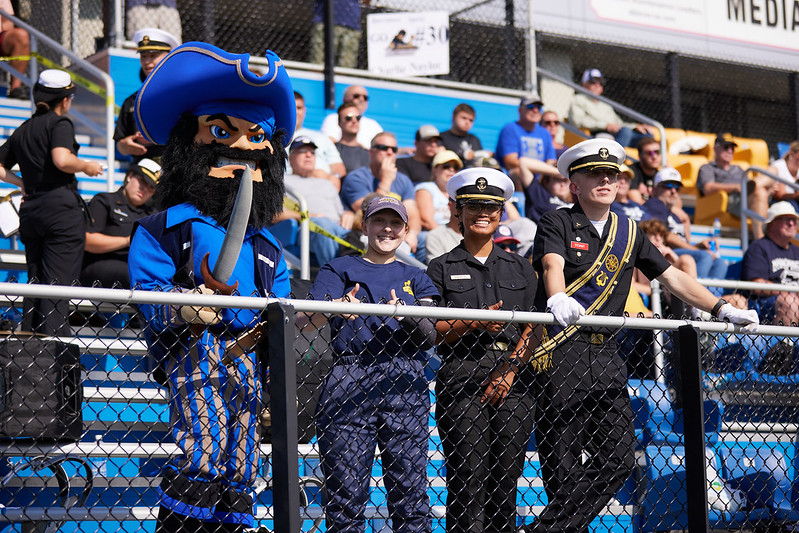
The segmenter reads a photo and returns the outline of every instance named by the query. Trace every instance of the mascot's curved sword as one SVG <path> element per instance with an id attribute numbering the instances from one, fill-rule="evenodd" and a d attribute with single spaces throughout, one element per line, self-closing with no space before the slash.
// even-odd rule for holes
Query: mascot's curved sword
<path id="1" fill-rule="evenodd" d="M 208 252 L 203 258 L 201 265 L 201 273 L 206 287 L 222 294 L 232 294 L 238 285 L 237 281 L 232 285 L 227 284 L 233 272 L 239 256 L 249 220 L 252 205 L 253 189 L 252 171 L 247 165 L 243 173 L 228 225 L 213 272 L 211 274 L 208 264 Z"/>

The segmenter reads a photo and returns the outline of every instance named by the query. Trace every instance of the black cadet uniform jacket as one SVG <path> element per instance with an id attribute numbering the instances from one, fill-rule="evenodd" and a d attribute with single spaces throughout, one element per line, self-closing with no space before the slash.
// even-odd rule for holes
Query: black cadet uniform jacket
<path id="1" fill-rule="evenodd" d="M 544 287 L 542 257 L 550 252 L 559 255 L 565 259 L 564 269 L 565 283 L 567 287 L 590 268 L 608 237 L 610 226 L 610 218 L 606 223 L 601 237 L 582 210 L 578 202 L 571 209 L 558 209 L 544 214 L 540 220 L 533 248 L 533 266 L 540 276 L 535 309 L 545 311 L 548 296 Z M 552 354 L 553 368 L 546 372 L 550 378 L 569 387 L 584 389 L 625 387 L 626 378 L 625 364 L 617 352 L 609 330 L 598 328 L 590 331 L 582 331 L 558 346 Z M 641 230 L 637 230 L 629 261 L 621 264 L 622 271 L 609 298 L 596 314 L 608 316 L 622 316 L 631 284 L 634 268 L 639 268 L 650 280 L 660 276 L 670 265 Z M 582 341 L 605 348 L 598 353 L 589 352 Z M 627 232 L 627 217 L 619 217 L 619 231 Z"/>
<path id="2" fill-rule="evenodd" d="M 442 296 L 441 306 L 481 309 L 503 300 L 502 310 L 514 310 L 531 311 L 536 295 L 536 274 L 529 262 L 517 254 L 509 253 L 495 245 L 484 264 L 469 253 L 462 242 L 451 251 L 431 261 L 426 272 Z M 462 364 L 465 360 L 477 363 L 479 367 L 472 376 L 461 375 L 456 381 L 470 380 L 479 387 L 496 364 L 497 357 L 507 357 L 520 338 L 524 324 L 513 323 L 508 325 L 496 334 L 481 329 L 469 331 L 454 343 L 442 343 L 437 347 L 443 364 L 451 363 L 455 372 L 463 374 L 475 365 Z"/>

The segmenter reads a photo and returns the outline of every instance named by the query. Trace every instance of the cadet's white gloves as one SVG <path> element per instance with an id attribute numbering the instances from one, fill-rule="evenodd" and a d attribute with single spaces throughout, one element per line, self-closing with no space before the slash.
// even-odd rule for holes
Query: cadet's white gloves
<path id="1" fill-rule="evenodd" d="M 742 325 L 743 329 L 754 332 L 759 324 L 759 318 L 757 312 L 754 310 L 742 310 L 735 307 L 729 303 L 725 303 L 719 310 L 717 314 L 719 321 L 729 320 L 730 323 Z"/>
<path id="2" fill-rule="evenodd" d="M 559 324 L 564 327 L 576 321 L 581 316 L 585 314 L 585 310 L 583 306 L 577 302 L 574 298 L 568 296 L 562 291 L 551 296 L 547 301 L 547 306 Z"/>

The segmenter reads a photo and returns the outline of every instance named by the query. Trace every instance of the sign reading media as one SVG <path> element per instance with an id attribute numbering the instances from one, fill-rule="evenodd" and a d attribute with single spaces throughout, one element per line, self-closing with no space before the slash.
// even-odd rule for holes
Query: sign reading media
<path id="1" fill-rule="evenodd" d="M 419 76 L 445 74 L 449 74 L 449 17 L 446 11 L 402 13 L 380 13 L 367 15 L 368 70 L 386 76 Z"/>
<path id="2" fill-rule="evenodd" d="M 674 31 L 782 49 L 799 51 L 799 0 L 714 0 L 703 2 L 692 0 L 670 0 L 666 2 L 655 0 L 590 0 L 591 8 L 599 19 L 664 29 Z"/>

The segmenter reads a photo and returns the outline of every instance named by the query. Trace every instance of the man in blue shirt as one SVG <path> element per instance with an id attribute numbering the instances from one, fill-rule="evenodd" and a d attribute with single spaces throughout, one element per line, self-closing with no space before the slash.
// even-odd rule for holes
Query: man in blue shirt
<path id="1" fill-rule="evenodd" d="M 515 174 L 519 172 L 519 158 L 526 157 L 542 161 L 553 165 L 557 162 L 551 134 L 540 124 L 542 113 L 543 103 L 538 94 L 534 93 L 530 96 L 522 98 L 518 109 L 519 115 L 519 120 L 505 125 L 500 132 L 495 155 L 509 174 Z"/>
<path id="2" fill-rule="evenodd" d="M 414 185 L 408 176 L 398 171 L 396 163 L 397 145 L 396 135 L 389 132 L 382 132 L 373 138 L 369 152 L 370 164 L 349 173 L 343 183 L 340 195 L 345 207 L 350 209 L 354 212 L 358 212 L 365 197 L 372 192 L 376 192 L 382 195 L 392 195 L 398 197 L 405 206 L 408 214 L 408 221 L 409 229 L 404 240 L 410 245 L 412 250 L 416 251 L 419 233 L 421 229 L 421 221 L 415 198 L 415 189 Z"/>
<path id="3" fill-rule="evenodd" d="M 235 55 L 205 43 L 193 42 L 177 48 L 154 69 L 137 96 L 135 114 L 140 131 L 149 141 L 165 145 L 157 196 L 165 211 L 140 220 L 130 247 L 129 270 L 132 285 L 147 290 L 212 294 L 215 289 L 247 296 L 288 297 L 290 290 L 287 269 L 279 243 L 265 228 L 282 208 L 286 150 L 295 126 L 296 112 L 290 80 L 278 56 L 267 50 L 263 77 L 249 70 L 249 55 Z M 163 468 L 159 506 L 156 533 L 196 533 L 204 531 L 239 533 L 254 523 L 252 489 L 260 468 L 261 363 L 254 350 L 262 330 L 259 310 L 155 304 L 139 306 L 146 321 L 145 337 L 151 354 L 167 375 L 172 435 L 181 453 Z M 238 252 L 228 239 L 231 220 L 248 222 Z M 239 183 L 245 178 L 253 179 L 250 203 L 238 202 Z M 222 279 L 215 279 L 217 263 L 231 257 L 236 258 Z"/>

